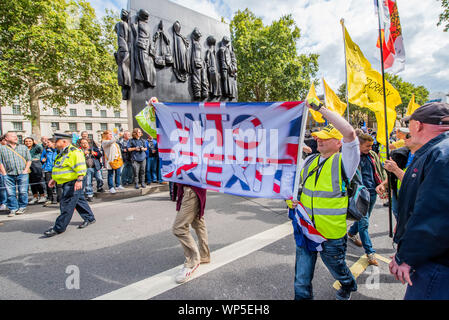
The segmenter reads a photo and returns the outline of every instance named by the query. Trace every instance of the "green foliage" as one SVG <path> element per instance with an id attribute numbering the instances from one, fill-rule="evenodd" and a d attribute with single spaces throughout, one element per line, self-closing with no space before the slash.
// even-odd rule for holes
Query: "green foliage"
<path id="1" fill-rule="evenodd" d="M 109 11 L 101 23 L 97 20 L 94 9 L 84 0 L 14 0 L 16 1 L 0 1 L 0 46 L 2 53 L 0 57 L 0 105 L 11 104 L 17 95 L 24 112 L 32 121 L 34 134 L 40 134 L 37 124 L 39 123 L 40 108 L 57 108 L 63 113 L 69 96 L 77 102 L 88 101 L 97 105 L 119 108 L 121 100 L 120 89 L 117 83 L 116 67 L 113 55 L 115 37 L 112 30 L 114 23 L 118 20 L 118 16 Z M 41 107 L 37 101 L 43 102 Z"/>
<path id="2" fill-rule="evenodd" d="M 397 75 L 391 75 L 387 73 L 385 75 L 387 80 L 399 93 L 401 97 L 402 102 L 403 103 L 396 107 L 397 114 L 402 116 L 400 117 L 403 118 L 407 110 L 408 104 L 413 94 L 415 95 L 415 102 L 420 105 L 424 104 L 428 100 L 429 92 L 423 85 L 417 86 L 411 83 L 404 81 Z"/>
<path id="3" fill-rule="evenodd" d="M 449 0 L 440 0 L 442 4 L 443 11 L 439 16 L 439 21 L 437 24 L 437 26 L 444 24 L 444 30 L 446 33 L 449 29 Z"/>
<path id="4" fill-rule="evenodd" d="M 318 82 L 315 78 L 318 68 L 318 54 L 306 54 L 297 55 L 297 42 L 300 38 L 300 31 L 291 15 L 285 15 L 268 26 L 264 26 L 263 22 L 250 11 L 246 9 L 236 13 L 231 22 L 231 37 L 239 67 L 238 78 L 239 100 L 244 101 L 271 101 L 298 100 L 305 97 L 312 82 Z"/>

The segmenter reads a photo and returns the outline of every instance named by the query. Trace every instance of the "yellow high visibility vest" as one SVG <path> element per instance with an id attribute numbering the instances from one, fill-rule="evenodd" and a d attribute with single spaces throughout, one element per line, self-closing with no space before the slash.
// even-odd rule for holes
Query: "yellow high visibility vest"
<path id="1" fill-rule="evenodd" d="M 386 150 L 386 146 L 385 146 L 381 144 L 379 146 L 379 159 L 382 164 L 384 164 L 385 161 L 387 157 Z"/>
<path id="2" fill-rule="evenodd" d="M 72 145 L 69 145 L 64 151 L 57 155 L 52 172 L 52 177 L 56 182 L 58 184 L 62 184 L 71 181 L 76 180 L 80 176 L 85 176 L 87 172 L 87 168 L 84 154 L 79 149 Z"/>
<path id="3" fill-rule="evenodd" d="M 306 181 L 301 194 L 300 201 L 305 208 L 310 218 L 314 220 L 316 229 L 327 239 L 338 239 L 344 237 L 347 231 L 346 217 L 348 204 L 348 198 L 347 193 L 342 191 L 342 178 L 341 153 L 336 153 L 329 158 L 322 167 L 317 180 L 316 179 L 317 172 L 313 173 Z M 319 157 L 316 157 L 313 161 L 305 166 L 301 172 L 301 177 L 300 184 L 304 179 L 318 164 Z"/>

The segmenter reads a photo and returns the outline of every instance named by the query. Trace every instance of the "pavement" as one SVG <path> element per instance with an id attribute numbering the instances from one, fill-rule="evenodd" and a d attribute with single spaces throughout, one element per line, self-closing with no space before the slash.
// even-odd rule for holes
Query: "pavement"
<path id="1" fill-rule="evenodd" d="M 177 239 L 172 234 L 171 227 L 175 217 L 175 203 L 170 201 L 167 191 L 154 192 L 131 198 L 111 200 L 95 200 L 91 206 L 98 221 L 84 229 L 76 229 L 83 220 L 75 213 L 66 233 L 50 238 L 43 237 L 43 232 L 52 226 L 59 212 L 56 208 L 46 209 L 11 218 L 0 218 L 0 300 L 27 299 L 56 299 L 81 300 L 94 299 L 211 300 L 219 299 L 228 300 L 291 300 L 294 295 L 293 287 L 295 258 L 295 246 L 291 224 L 288 218 L 285 203 L 279 200 L 246 198 L 212 192 L 208 192 L 205 216 L 212 255 L 211 263 L 199 267 L 190 281 L 180 285 L 175 283 L 173 277 L 183 264 L 184 260 L 182 249 Z M 399 300 L 403 298 L 406 287 L 392 277 L 388 270 L 388 260 L 394 252 L 391 240 L 388 236 L 387 209 L 377 203 L 371 218 L 370 232 L 374 248 L 382 258 L 379 267 L 366 267 L 363 249 L 348 242 L 347 263 L 357 275 L 358 290 L 351 298 L 355 300 Z M 313 281 L 315 300 L 335 300 L 335 282 L 319 258 Z"/>

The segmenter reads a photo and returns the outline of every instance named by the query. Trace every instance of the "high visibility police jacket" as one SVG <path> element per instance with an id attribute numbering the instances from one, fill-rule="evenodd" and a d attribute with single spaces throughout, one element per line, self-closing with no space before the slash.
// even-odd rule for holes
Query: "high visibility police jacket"
<path id="1" fill-rule="evenodd" d="M 347 231 L 346 217 L 348 205 L 348 198 L 347 193 L 342 190 L 343 179 L 342 176 L 342 157 L 341 153 L 336 153 L 327 159 L 321 169 L 311 175 L 306 181 L 303 187 L 300 200 L 315 225 L 316 229 L 327 239 L 338 239 L 344 237 Z M 301 172 L 301 185 L 310 172 L 319 165 L 319 155 L 314 160 L 304 166 Z"/>
<path id="2" fill-rule="evenodd" d="M 87 170 L 85 159 L 83 152 L 74 146 L 70 145 L 61 152 L 61 153 L 57 155 L 52 172 L 52 177 L 56 182 L 58 184 L 63 184 L 70 181 L 76 180 L 80 176 L 86 176 Z"/>

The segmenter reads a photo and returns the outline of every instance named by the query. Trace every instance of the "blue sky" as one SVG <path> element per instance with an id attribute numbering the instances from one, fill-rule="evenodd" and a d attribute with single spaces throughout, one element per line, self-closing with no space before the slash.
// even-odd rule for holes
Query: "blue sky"
<path id="1" fill-rule="evenodd" d="M 324 77 L 331 87 L 336 91 L 340 84 L 344 82 L 344 53 L 341 27 L 339 23 L 340 18 L 344 18 L 346 26 L 352 38 L 360 47 L 375 69 L 380 69 L 379 55 L 378 50 L 375 46 L 378 34 L 377 25 L 377 17 L 374 13 L 373 0 L 265 0 L 171 0 L 174 2 L 219 19 L 223 17 L 228 21 L 232 19 L 233 13 L 240 9 L 248 8 L 263 20 L 266 25 L 283 15 L 291 13 L 300 29 L 302 36 L 298 43 L 299 53 L 320 53 L 319 64 L 320 68 L 319 77 Z M 434 0 L 397 0 L 403 33 L 406 56 L 406 69 L 399 74 L 404 80 L 419 85 L 424 85 L 432 92 L 441 91 L 449 94 L 449 32 L 443 32 L 443 27 L 437 27 L 438 16 L 442 10 L 440 1 Z M 127 7 L 127 0 L 89 0 L 99 16 L 103 15 L 106 7 L 117 11 Z M 317 92 L 323 91 L 319 86 Z"/>

